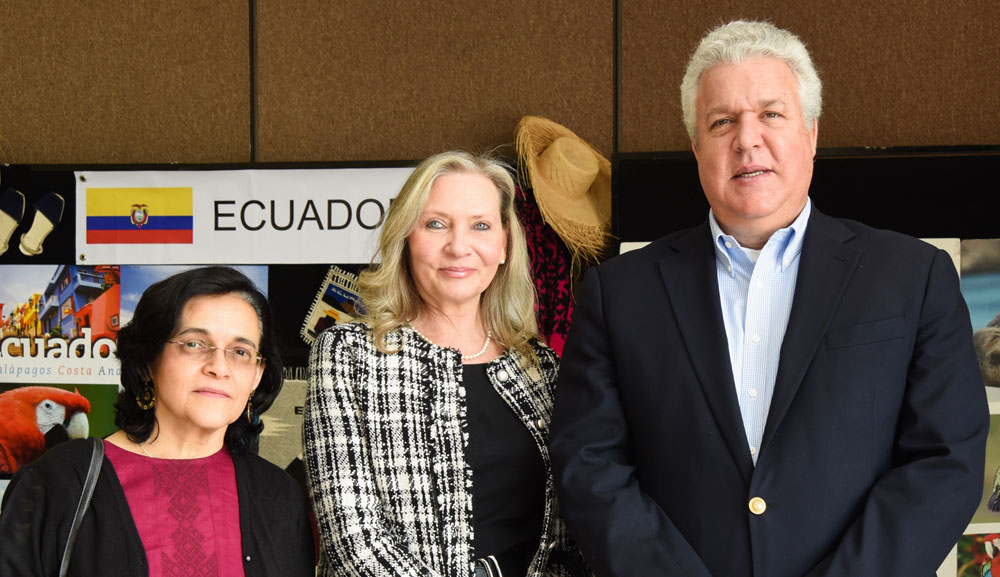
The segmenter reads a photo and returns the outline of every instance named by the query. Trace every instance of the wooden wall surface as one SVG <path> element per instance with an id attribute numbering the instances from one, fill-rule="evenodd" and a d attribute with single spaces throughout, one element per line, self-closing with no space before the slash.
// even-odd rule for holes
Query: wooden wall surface
<path id="1" fill-rule="evenodd" d="M 98 2 L 0 0 L 0 144 L 5 162 L 39 164 L 64 163 L 109 163 L 232 162 L 249 160 L 250 122 L 249 10 L 245 1 L 225 0 L 158 2 L 150 1 L 102 0 Z"/>
<path id="2" fill-rule="evenodd" d="M 306 161 L 414 159 L 454 147 L 483 151 L 512 142 L 517 121 L 526 114 L 545 116 L 566 125 L 607 154 L 611 154 L 613 110 L 613 5 L 607 0 L 577 0 L 573 2 L 531 2 L 511 0 L 484 2 L 414 2 L 407 0 L 351 0 L 337 3 L 337 10 L 332 14 L 325 0 L 305 0 L 295 3 L 262 0 L 259 4 L 259 79 L 260 161 Z"/>
<path id="3" fill-rule="evenodd" d="M 1000 145 L 1000 64 L 1000 4 L 993 0 L 958 0 L 946 3 L 923 0 L 839 0 L 820 4 L 770 0 L 756 2 L 620 0 L 617 21 L 615 0 L 480 1 L 323 0 L 177 0 L 173 2 L 106 0 L 90 4 L 58 0 L 29 3 L 0 0 L 0 161 L 21 164 L 332 162 L 415 160 L 450 147 L 482 151 L 511 144 L 517 119 L 528 114 L 550 117 L 577 132 L 605 154 L 688 149 L 676 91 L 686 59 L 700 36 L 711 26 L 736 17 L 766 18 L 801 35 L 812 51 L 826 88 L 820 138 L 821 147 Z M 621 80 L 616 86 L 615 56 Z"/>
<path id="4" fill-rule="evenodd" d="M 622 0 L 620 152 L 673 151 L 689 149 L 689 140 L 681 120 L 679 86 L 688 59 L 702 36 L 714 26 L 736 19 L 764 19 L 795 33 L 807 44 L 824 86 L 824 107 L 820 125 L 819 147 L 866 147 L 1000 145 L 1000 3 L 995 0 L 957 0 L 949 3 L 926 0 L 840 0 L 813 2 L 712 0 L 705 2 L 662 2 L 658 0 Z"/>

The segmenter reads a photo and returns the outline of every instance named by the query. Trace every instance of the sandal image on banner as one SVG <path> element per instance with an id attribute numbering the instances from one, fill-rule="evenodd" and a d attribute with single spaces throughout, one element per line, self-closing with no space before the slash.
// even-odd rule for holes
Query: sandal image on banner
<path id="1" fill-rule="evenodd" d="M 6 252 L 8 246 L 8 242 L 14 231 L 20 223 L 24 215 L 26 200 L 23 194 L 19 191 L 8 187 L 0 197 L 0 255 Z"/>
<path id="2" fill-rule="evenodd" d="M 35 211 L 35 216 L 29 231 L 21 236 L 19 247 L 22 253 L 28 256 L 33 256 L 42 253 L 42 244 L 45 239 L 60 222 L 62 218 L 65 201 L 61 195 L 50 191 L 34 205 Z"/>

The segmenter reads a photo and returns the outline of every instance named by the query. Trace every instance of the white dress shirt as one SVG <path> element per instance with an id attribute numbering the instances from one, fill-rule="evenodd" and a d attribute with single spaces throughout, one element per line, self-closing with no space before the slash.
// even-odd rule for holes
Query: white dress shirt
<path id="1" fill-rule="evenodd" d="M 729 347 L 729 353 L 739 405 L 751 455 L 756 464 L 776 378 L 781 348 L 792 305 L 804 235 L 811 208 L 811 200 L 807 200 L 805 207 L 789 227 L 777 230 L 760 251 L 742 248 L 733 236 L 725 234 L 711 211 L 709 217 L 715 248 L 720 301 Z"/>

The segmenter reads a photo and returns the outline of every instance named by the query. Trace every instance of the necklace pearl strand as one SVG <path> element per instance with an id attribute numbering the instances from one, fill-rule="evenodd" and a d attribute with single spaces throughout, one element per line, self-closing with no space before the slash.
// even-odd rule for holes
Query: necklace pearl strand
<path id="1" fill-rule="evenodd" d="M 465 354 L 461 355 L 462 360 L 473 360 L 485 354 L 491 342 L 492 334 L 490 330 L 487 330 L 485 341 L 481 348 L 478 352 L 471 354 Z M 436 346 L 440 346 L 417 329 L 414 325 L 410 324 L 410 328 L 425 340 L 430 343 Z"/>

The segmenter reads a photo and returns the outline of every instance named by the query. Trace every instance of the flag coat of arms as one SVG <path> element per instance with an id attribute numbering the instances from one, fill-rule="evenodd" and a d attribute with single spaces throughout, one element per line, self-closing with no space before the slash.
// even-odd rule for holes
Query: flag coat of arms
<path id="1" fill-rule="evenodd" d="M 193 244 L 193 208 L 191 187 L 173 187 L 169 188 L 88 188 L 86 194 L 86 240 L 88 244 Z"/>

